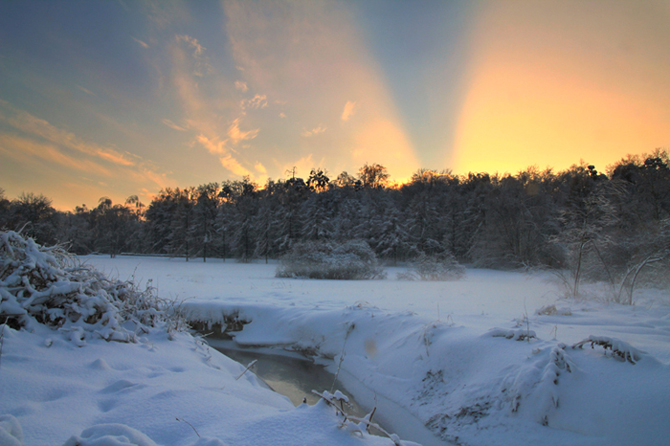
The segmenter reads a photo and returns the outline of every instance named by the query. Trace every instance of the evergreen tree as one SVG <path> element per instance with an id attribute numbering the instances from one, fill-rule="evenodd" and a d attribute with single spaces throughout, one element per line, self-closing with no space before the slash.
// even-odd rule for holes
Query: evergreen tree
<path id="1" fill-rule="evenodd" d="M 212 247 L 216 238 L 214 226 L 217 214 L 217 209 L 219 202 L 219 187 L 217 183 L 209 183 L 204 185 L 200 185 L 195 191 L 195 204 L 193 210 L 193 223 L 191 227 L 191 232 L 195 247 L 195 252 L 202 255 L 204 263 L 206 262 L 208 255 L 211 256 L 213 251 Z"/>

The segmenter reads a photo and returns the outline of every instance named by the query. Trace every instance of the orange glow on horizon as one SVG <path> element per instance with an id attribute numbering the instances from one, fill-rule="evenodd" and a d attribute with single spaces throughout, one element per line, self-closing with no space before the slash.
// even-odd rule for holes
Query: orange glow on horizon
<path id="1" fill-rule="evenodd" d="M 629 153 L 649 152 L 658 146 L 660 141 L 670 141 L 669 130 L 659 118 L 663 114 L 653 105 L 633 96 L 603 91 L 596 85 L 571 85 L 551 76 L 551 74 L 525 73 L 513 68 L 505 70 L 498 68 L 494 70 L 486 70 L 477 78 L 468 94 L 459 122 L 456 135 L 455 171 L 462 174 L 469 171 L 504 172 L 515 173 L 529 165 L 547 166 L 557 169 L 563 169 L 584 159 L 602 169 Z"/>
<path id="2" fill-rule="evenodd" d="M 455 135 L 453 165 L 455 173 L 480 172 L 515 173 L 531 165 L 562 170 L 583 160 L 595 165 L 601 171 L 627 154 L 639 154 L 670 145 L 670 85 L 661 80 L 669 65 L 663 58 L 650 57 L 664 52 L 662 40 L 654 44 L 646 21 L 634 22 L 629 3 L 596 12 L 597 6 L 587 3 L 542 3 L 510 2 L 499 3 L 483 12 L 472 48 L 473 53 L 470 63 L 470 82 L 460 114 Z"/>

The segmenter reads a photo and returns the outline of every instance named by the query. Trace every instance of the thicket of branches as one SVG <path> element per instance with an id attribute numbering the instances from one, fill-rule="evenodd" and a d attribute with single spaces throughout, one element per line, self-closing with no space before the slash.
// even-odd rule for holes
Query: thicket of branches
<path id="1" fill-rule="evenodd" d="M 455 175 L 448 171 L 418 170 L 407 184 L 392 186 L 385 168 L 377 164 L 363 166 L 355 176 L 344 172 L 332 181 L 322 169 L 314 169 L 306 179 L 293 176 L 285 180 L 269 180 L 262 188 L 248 178 L 179 189 L 164 188 L 147 207 L 133 196 L 124 204 L 115 204 L 103 197 L 96 208 L 77 207 L 73 212 L 55 212 L 46 198 L 29 194 L 10 201 L 0 194 L 0 227 L 22 230 L 42 243 L 68 242 L 74 252 L 162 254 L 189 258 L 235 258 L 242 261 L 283 257 L 298 242 L 364 240 L 380 259 L 391 264 L 429 257 L 450 255 L 463 264 L 496 268 L 545 267 L 567 270 L 566 287 L 576 296 L 584 280 L 602 280 L 610 283 L 619 301 L 632 300 L 632 290 L 643 281 L 662 282 L 666 276 L 670 246 L 670 160 L 665 150 L 657 150 L 650 155 L 625 157 L 603 173 L 583 163 L 557 173 L 532 167 L 513 175 L 478 173 Z"/>
<path id="2" fill-rule="evenodd" d="M 151 287 L 141 290 L 132 282 L 109 279 L 100 272 L 79 262 L 60 246 L 45 247 L 13 231 L 0 231 L 0 315 L 11 327 L 32 329 L 39 323 L 65 332 L 77 346 L 84 346 L 86 338 L 99 337 L 108 341 L 127 342 L 136 342 L 138 333 L 146 332 L 158 322 L 167 320 L 165 306 L 159 300 Z"/>

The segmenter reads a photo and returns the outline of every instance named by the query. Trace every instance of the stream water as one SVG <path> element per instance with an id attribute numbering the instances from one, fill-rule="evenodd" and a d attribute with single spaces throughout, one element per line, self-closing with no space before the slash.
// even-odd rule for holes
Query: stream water
<path id="1" fill-rule="evenodd" d="M 316 404 L 319 397 L 313 394 L 311 390 L 324 391 L 339 390 L 347 396 L 353 407 L 350 412 L 356 416 L 362 417 L 374 407 L 378 407 L 373 420 L 389 432 L 397 433 L 403 440 L 410 440 L 426 446 L 442 446 L 451 444 L 439 439 L 408 411 L 396 403 L 382 396 L 376 394 L 366 387 L 352 375 L 343 370 L 339 373 L 342 380 L 335 380 L 335 376 L 322 365 L 317 364 L 299 354 L 270 348 L 256 349 L 240 348 L 234 341 L 213 339 L 208 339 L 210 346 L 246 366 L 253 361 L 258 361 L 249 369 L 276 391 L 288 397 L 296 406 L 303 402 L 304 397 L 309 405 Z"/>
<path id="2" fill-rule="evenodd" d="M 352 395 L 345 391 L 339 382 L 335 381 L 334 375 L 327 371 L 323 365 L 319 365 L 299 354 L 285 351 L 280 351 L 273 349 L 244 349 L 237 347 L 233 341 L 226 341 L 208 340 L 210 346 L 236 361 L 246 366 L 252 362 L 257 361 L 250 369 L 273 390 L 288 397 L 296 406 L 302 403 L 304 398 L 309 405 L 315 404 L 320 398 L 311 392 L 314 390 L 319 392 L 328 391 L 340 390 L 349 398 L 353 408 L 354 415 L 359 416 L 365 415 L 364 409 L 356 403 Z"/>

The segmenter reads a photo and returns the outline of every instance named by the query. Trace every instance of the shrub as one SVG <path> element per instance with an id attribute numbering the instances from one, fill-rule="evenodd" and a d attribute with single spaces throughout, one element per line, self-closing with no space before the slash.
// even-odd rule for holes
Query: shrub
<path id="1" fill-rule="evenodd" d="M 137 332 L 146 331 L 159 320 L 163 319 L 165 313 L 151 287 L 141 292 L 132 282 L 108 279 L 100 272 L 81 263 L 60 246 L 44 247 L 14 231 L 1 231 L 0 236 L 0 317 L 5 318 L 10 326 L 32 330 L 37 323 L 68 333 L 69 338 L 78 345 L 84 345 L 86 337 L 97 336 L 109 341 L 136 342 Z"/>
<path id="2" fill-rule="evenodd" d="M 289 278 L 298 277 L 321 279 L 352 280 L 384 278 L 383 268 L 379 264 L 375 254 L 366 242 L 355 240 L 342 243 L 338 243 L 330 241 L 312 241 L 298 243 L 294 245 L 289 253 L 282 258 L 276 273 L 277 277 Z"/>
<path id="3" fill-rule="evenodd" d="M 439 281 L 456 280 L 462 277 L 465 273 L 465 268 L 459 264 L 453 255 L 449 253 L 438 256 L 436 255 L 428 256 L 422 253 L 412 264 L 411 268 L 406 272 L 397 274 L 398 280 L 424 280 Z"/>

